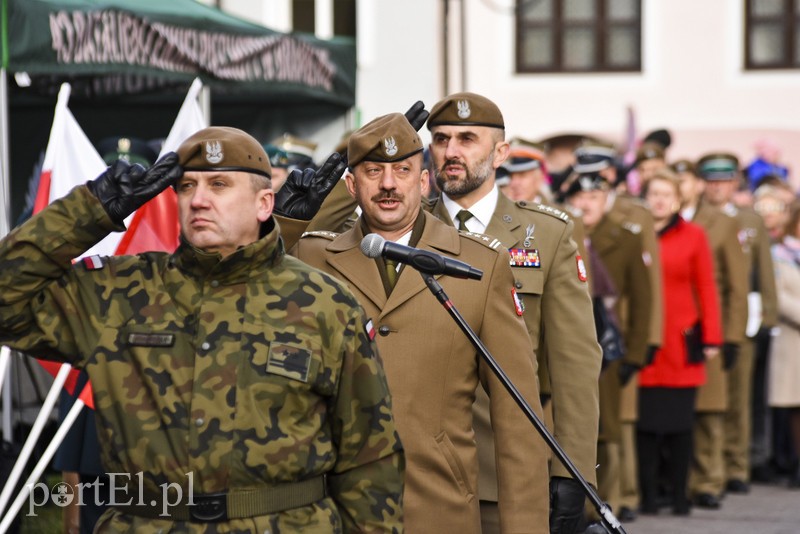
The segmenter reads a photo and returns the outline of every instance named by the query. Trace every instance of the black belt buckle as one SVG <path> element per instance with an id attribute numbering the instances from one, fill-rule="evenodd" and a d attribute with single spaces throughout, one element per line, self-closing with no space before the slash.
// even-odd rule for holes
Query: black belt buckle
<path id="1" fill-rule="evenodd" d="M 194 495 L 194 504 L 188 505 L 190 520 L 197 522 L 219 522 L 228 520 L 226 493 L 208 494 Z"/>

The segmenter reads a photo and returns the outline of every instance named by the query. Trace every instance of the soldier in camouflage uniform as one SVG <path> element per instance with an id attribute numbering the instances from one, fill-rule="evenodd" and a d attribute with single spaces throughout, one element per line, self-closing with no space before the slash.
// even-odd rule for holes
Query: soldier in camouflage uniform
<path id="1" fill-rule="evenodd" d="M 147 170 L 119 161 L 95 180 L 77 188 L 0 241 L 0 342 L 39 357 L 68 361 L 86 369 L 93 384 L 104 468 L 118 475 L 115 503 L 98 522 L 97 532 L 298 532 L 402 531 L 403 452 L 394 426 L 387 384 L 362 308 L 344 284 L 286 255 L 277 225 L 271 216 L 273 201 L 268 158 L 257 141 L 240 130 L 210 127 L 191 136 L 180 148 Z M 70 262 L 110 232 L 122 230 L 124 217 L 176 181 L 182 237 L 174 254 L 154 253 Z"/>

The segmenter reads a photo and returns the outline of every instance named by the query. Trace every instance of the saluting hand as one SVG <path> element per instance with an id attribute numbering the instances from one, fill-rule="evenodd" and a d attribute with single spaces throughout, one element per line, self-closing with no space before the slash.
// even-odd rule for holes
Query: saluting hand
<path id="1" fill-rule="evenodd" d="M 118 160 L 110 166 L 97 178 L 87 183 L 87 187 L 97 197 L 112 220 L 118 224 L 123 224 L 125 218 L 148 201 L 176 182 L 183 174 L 183 168 L 178 164 L 179 158 L 175 152 L 169 152 L 150 167 L 146 169 L 140 164 L 130 165 L 127 161 Z"/>
<path id="2" fill-rule="evenodd" d="M 290 218 L 307 221 L 312 219 L 319 210 L 323 202 L 344 172 L 348 161 L 338 153 L 332 153 L 319 170 L 309 169 L 302 170 L 296 169 L 290 172 L 284 185 L 275 195 L 275 206 L 274 211 L 278 214 Z"/>
<path id="3" fill-rule="evenodd" d="M 429 112 L 426 110 L 422 101 L 417 101 L 404 114 L 406 118 L 415 130 L 419 131 L 429 117 Z"/>

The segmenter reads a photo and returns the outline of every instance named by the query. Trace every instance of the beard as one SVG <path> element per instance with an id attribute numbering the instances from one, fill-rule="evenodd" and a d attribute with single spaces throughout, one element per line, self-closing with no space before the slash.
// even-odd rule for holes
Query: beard
<path id="1" fill-rule="evenodd" d="M 494 171 L 492 164 L 494 156 L 494 150 L 492 150 L 484 160 L 470 166 L 465 162 L 453 159 L 445 161 L 440 168 L 435 169 L 435 177 L 438 188 L 452 198 L 461 197 L 477 189 L 491 176 Z M 459 179 L 449 179 L 445 171 L 447 165 L 459 165 L 464 169 L 465 173 L 464 177 Z"/>

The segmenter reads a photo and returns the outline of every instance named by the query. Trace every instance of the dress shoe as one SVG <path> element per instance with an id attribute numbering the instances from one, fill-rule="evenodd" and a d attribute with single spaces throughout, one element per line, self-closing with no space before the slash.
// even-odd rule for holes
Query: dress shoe
<path id="1" fill-rule="evenodd" d="M 637 513 L 633 510 L 627 507 L 621 507 L 620 511 L 617 517 L 622 522 L 633 522 L 637 517 Z"/>
<path id="2" fill-rule="evenodd" d="M 700 493 L 695 496 L 693 500 L 694 504 L 699 507 L 706 509 L 719 509 L 721 505 L 719 500 L 716 496 L 706 493 Z"/>
<path id="3" fill-rule="evenodd" d="M 726 487 L 726 491 L 731 493 L 740 494 L 746 494 L 750 492 L 749 484 L 741 480 L 736 479 L 732 479 L 727 482 Z"/>

